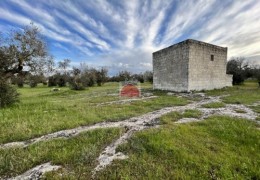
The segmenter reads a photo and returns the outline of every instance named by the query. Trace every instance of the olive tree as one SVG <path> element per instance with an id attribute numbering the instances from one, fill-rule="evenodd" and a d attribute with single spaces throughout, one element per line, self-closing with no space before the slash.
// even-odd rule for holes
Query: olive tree
<path id="1" fill-rule="evenodd" d="M 24 28 L 23 30 L 14 32 L 9 38 L 2 40 L 3 41 L 0 46 L 0 75 L 6 79 L 17 73 L 22 73 L 25 66 L 27 71 L 37 72 L 38 71 L 43 71 L 47 66 L 53 62 L 52 58 L 48 56 L 46 45 L 40 35 L 38 28 L 32 24 Z"/>
<path id="2" fill-rule="evenodd" d="M 39 29 L 32 24 L 30 26 L 26 26 L 24 29 L 16 31 L 7 35 L 0 34 L 0 75 L 1 79 L 0 80 L 2 84 L 7 84 L 10 79 L 15 75 L 21 76 L 27 74 L 28 72 L 33 73 L 40 73 L 47 70 L 53 63 L 52 57 L 48 56 L 46 45 L 39 33 Z M 11 97 L 14 93 L 5 92 L 12 88 L 6 88 L 8 89 L 4 91 L 0 91 L 2 97 L 8 98 L 7 96 Z M 0 99 L 2 105 L 3 98 Z M 15 92 L 14 90 L 10 91 L 11 92 Z M 9 87 L 9 85 L 5 86 Z M 3 94 L 6 93 L 6 95 Z"/>
<path id="3" fill-rule="evenodd" d="M 241 57 L 235 57 L 237 58 L 232 58 L 228 61 L 227 66 L 227 74 L 232 74 L 233 76 L 233 82 L 231 83 L 235 84 L 239 84 L 243 83 L 246 77 L 245 70 L 248 66 L 248 64 L 246 62 L 245 58 Z"/>

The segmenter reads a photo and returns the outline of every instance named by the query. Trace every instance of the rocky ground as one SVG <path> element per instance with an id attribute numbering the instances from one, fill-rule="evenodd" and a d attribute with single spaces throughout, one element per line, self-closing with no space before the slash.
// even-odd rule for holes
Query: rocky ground
<path id="1" fill-rule="evenodd" d="M 104 149 L 97 159 L 97 166 L 93 170 L 93 177 L 95 177 L 96 172 L 101 170 L 112 163 L 116 159 L 124 159 L 128 157 L 127 155 L 120 152 L 116 152 L 116 148 L 123 143 L 126 143 L 129 138 L 136 132 L 149 128 L 154 128 L 159 127 L 159 118 L 164 115 L 171 112 L 178 112 L 182 113 L 186 110 L 194 109 L 199 110 L 202 114 L 200 118 L 183 118 L 174 123 L 186 123 L 200 121 L 204 120 L 210 116 L 215 115 L 223 115 L 247 119 L 251 121 L 254 121 L 260 124 L 260 122 L 256 120 L 258 114 L 252 111 L 249 106 L 247 106 L 240 104 L 227 104 L 223 107 L 217 108 L 207 108 L 203 107 L 203 105 L 211 103 L 221 102 L 221 96 L 214 97 L 208 96 L 202 93 L 188 94 L 178 94 L 168 93 L 169 96 L 175 95 L 188 98 L 192 100 L 190 104 L 183 106 L 166 107 L 156 111 L 150 112 L 140 116 L 132 118 L 117 122 L 108 122 L 98 123 L 94 125 L 90 126 L 83 126 L 72 129 L 64 130 L 44 135 L 40 137 L 32 139 L 27 141 L 13 142 L 0 145 L 0 148 L 5 149 L 16 147 L 26 147 L 35 143 L 60 138 L 70 138 L 77 135 L 82 132 L 89 131 L 94 129 L 105 128 L 120 127 L 125 129 L 125 133 L 118 139 Z M 60 168 L 60 166 L 56 166 L 51 164 L 51 162 L 48 162 L 33 168 L 25 173 L 10 179 L 38 179 L 46 172 L 56 170 Z M 103 104 L 100 104 L 100 106 L 112 104 L 129 103 L 134 100 L 123 100 L 116 102 L 111 102 Z M 152 95 L 149 97 L 141 98 L 135 100 L 144 100 L 153 98 L 157 97 Z"/>

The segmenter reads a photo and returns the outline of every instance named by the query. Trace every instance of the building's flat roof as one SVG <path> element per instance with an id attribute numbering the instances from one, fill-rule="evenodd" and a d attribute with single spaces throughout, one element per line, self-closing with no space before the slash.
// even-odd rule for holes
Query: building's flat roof
<path id="1" fill-rule="evenodd" d="M 197 40 L 192 39 L 188 39 L 183 41 L 182 41 L 178 43 L 174 44 L 170 46 L 154 52 L 152 53 L 155 53 L 165 50 L 169 48 L 171 48 L 175 46 L 178 46 L 184 44 L 190 44 L 188 43 L 193 44 L 200 44 L 200 45 L 212 47 L 220 49 L 227 49 L 227 47 L 223 47 L 212 44 Z"/>

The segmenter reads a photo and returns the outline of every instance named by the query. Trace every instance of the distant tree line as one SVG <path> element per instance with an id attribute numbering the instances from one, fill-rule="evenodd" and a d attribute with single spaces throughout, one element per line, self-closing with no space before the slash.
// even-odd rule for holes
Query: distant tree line
<path id="1" fill-rule="evenodd" d="M 63 66 L 63 70 L 62 72 L 58 71 L 53 75 L 48 78 L 48 85 L 49 87 L 53 86 L 57 86 L 62 87 L 67 85 L 67 84 L 74 90 L 81 90 L 86 88 L 87 87 L 91 87 L 95 85 L 100 86 L 101 86 L 107 81 L 108 77 L 107 73 L 109 73 L 107 69 L 103 67 L 98 69 L 97 68 L 89 67 L 85 64 L 83 63 L 78 67 L 72 67 L 72 70 L 68 70 L 65 68 L 69 67 L 69 63 L 67 63 L 67 66 Z M 58 64 L 63 64 L 63 62 L 62 62 Z"/>
<path id="2" fill-rule="evenodd" d="M 233 82 L 232 80 L 233 85 L 237 85 L 242 84 L 245 80 L 249 78 L 256 79 L 258 82 L 260 88 L 260 65 L 253 65 L 255 66 L 250 65 L 248 61 L 243 57 L 234 57 L 230 59 L 227 64 L 227 74 L 232 74 L 233 76 Z"/>
<path id="3" fill-rule="evenodd" d="M 57 68 L 53 62 L 50 70 L 49 68 L 48 72 L 52 72 L 52 75 L 47 77 L 43 72 L 37 73 L 26 72 L 25 74 L 21 75 L 18 74 L 11 76 L 10 80 L 13 85 L 16 85 L 21 88 L 26 84 L 33 88 L 37 86 L 37 84 L 41 83 L 50 87 L 56 87 L 54 86 L 62 87 L 69 86 L 73 90 L 82 90 L 87 87 L 91 87 L 95 85 L 102 86 L 106 82 L 118 82 L 132 80 L 138 81 L 141 83 L 148 82 L 153 83 L 153 74 L 150 70 L 143 73 L 132 73 L 128 71 L 121 71 L 117 74 L 111 77 L 108 76 L 108 71 L 105 67 L 100 68 L 88 67 L 86 63 L 81 63 L 79 67 L 74 67 L 70 68 L 70 64 L 71 60 L 67 59 L 63 59 L 65 60 L 58 62 Z"/>
<path id="4" fill-rule="evenodd" d="M 113 82 L 118 82 L 132 80 L 139 81 L 141 83 L 148 82 L 152 83 L 153 81 L 153 75 L 152 71 L 145 71 L 147 72 L 137 74 L 131 73 L 127 71 L 120 71 L 117 75 L 110 77 L 108 81 Z"/>

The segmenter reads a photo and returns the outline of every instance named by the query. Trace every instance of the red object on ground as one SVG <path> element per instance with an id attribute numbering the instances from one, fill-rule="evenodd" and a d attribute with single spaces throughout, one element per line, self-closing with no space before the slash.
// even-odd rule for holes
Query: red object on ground
<path id="1" fill-rule="evenodd" d="M 120 96 L 129 97 L 138 97 L 140 96 L 140 92 L 138 88 L 134 85 L 130 84 L 126 84 L 128 85 L 123 86 L 120 92 Z"/>

